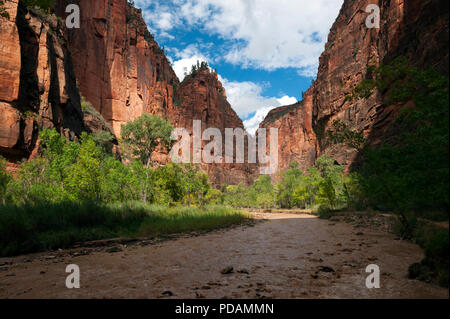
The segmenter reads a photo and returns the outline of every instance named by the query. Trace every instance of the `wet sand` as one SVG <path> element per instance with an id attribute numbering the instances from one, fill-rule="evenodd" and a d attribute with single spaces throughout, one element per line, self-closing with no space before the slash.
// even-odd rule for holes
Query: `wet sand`
<path id="1" fill-rule="evenodd" d="M 321 220 L 306 214 L 272 213 L 268 214 L 255 214 L 256 218 L 269 220 L 260 222 L 253 227 L 241 226 L 193 237 L 188 236 L 147 246 L 135 245 L 124 247 L 118 252 L 95 251 L 87 255 L 75 256 L 64 254 L 59 257 L 49 252 L 11 258 L 0 258 L 0 298 L 7 298 L 449 298 L 448 289 L 406 278 L 409 265 L 422 259 L 423 253 L 419 246 L 406 241 L 394 240 L 395 236 L 379 230 L 364 228 L 356 228 L 346 223 Z M 68 289 L 65 285 L 66 276 L 65 269 L 68 264 L 78 264 L 81 274 L 81 289 Z M 364 271 L 369 264 L 379 265 L 381 272 L 381 289 L 367 289 L 365 283 L 368 274 Z M 220 272 L 228 266 L 233 267 L 233 271 L 227 275 Z"/>

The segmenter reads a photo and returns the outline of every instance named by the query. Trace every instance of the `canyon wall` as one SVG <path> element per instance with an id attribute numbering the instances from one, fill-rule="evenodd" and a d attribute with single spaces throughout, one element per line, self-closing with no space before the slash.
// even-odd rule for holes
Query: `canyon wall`
<path id="1" fill-rule="evenodd" d="M 145 113 L 159 115 L 167 118 L 168 113 L 176 112 L 173 106 L 173 98 L 174 88 L 179 82 L 163 51 L 150 34 L 139 10 L 127 4 L 127 0 L 59 0 L 57 10 L 59 16 L 66 17 L 65 9 L 68 4 L 73 3 L 79 5 L 81 13 L 81 22 L 79 30 L 75 28 L 68 31 L 68 44 L 73 56 L 76 73 L 80 91 L 83 95 L 113 128 L 115 135 L 120 136 L 121 125 L 133 120 Z"/>
<path id="2" fill-rule="evenodd" d="M 155 41 L 149 32 L 140 10 L 128 4 L 126 0 L 59 0 L 57 8 L 58 16 L 66 17 L 65 6 L 70 3 L 79 4 L 81 11 L 81 28 L 68 31 L 68 44 L 73 56 L 76 74 L 81 94 L 85 97 L 112 127 L 116 137 L 120 136 L 121 125 L 133 120 L 145 113 L 158 115 L 170 121 L 174 127 L 182 127 L 192 131 L 193 120 L 201 120 L 203 128 L 215 127 L 221 131 L 224 137 L 225 128 L 243 128 L 243 123 L 228 103 L 224 89 L 214 73 L 202 71 L 180 83 L 164 52 Z M 249 183 L 249 165 L 212 164 L 201 167 L 209 173 L 213 185 Z M 170 160 L 166 150 L 159 149 L 153 153 L 154 162 L 165 164 Z"/>
<path id="3" fill-rule="evenodd" d="M 284 106 L 275 109 L 269 112 L 264 121 L 260 124 L 260 128 L 265 128 L 268 133 L 270 128 L 277 128 L 279 140 L 278 143 L 278 172 L 288 168 L 290 163 L 297 162 L 299 166 L 305 168 L 310 167 L 314 164 L 318 151 L 316 135 L 312 127 L 312 96 L 308 90 L 304 96 L 302 101 L 292 105 Z M 280 176 L 275 176 L 276 181 Z M 270 137 L 267 144 L 270 145 Z"/>
<path id="4" fill-rule="evenodd" d="M 39 131 L 44 128 L 55 128 L 69 139 L 76 139 L 85 129 L 71 56 L 66 44 L 65 32 L 61 22 L 54 16 L 43 15 L 39 10 L 28 11 L 25 7 L 16 0 L 7 0 L 3 6 L 8 15 L 0 18 L 0 116 L 1 120 L 0 133 L 0 155 L 6 158 L 11 163 L 26 159 L 36 153 Z"/>
<path id="5" fill-rule="evenodd" d="M 0 154 L 12 163 L 31 158 L 37 151 L 39 131 L 44 128 L 56 128 L 69 139 L 76 140 L 82 131 L 95 132 L 99 130 L 110 130 L 116 137 L 120 136 L 121 125 L 130 122 L 145 113 L 158 115 L 172 122 L 173 126 L 192 130 L 193 120 L 201 120 L 203 128 L 216 127 L 224 134 L 226 128 L 243 128 L 242 122 L 228 103 L 224 89 L 214 73 L 202 71 L 180 83 L 165 54 L 150 34 L 139 10 L 128 4 L 126 0 L 58 0 L 55 12 L 61 19 L 37 9 L 27 9 L 19 0 L 9 0 L 4 4 L 9 17 L 1 17 L 0 32 L 1 45 L 0 54 L 0 115 L 2 122 L 0 129 Z M 251 174 L 249 166 L 244 164 L 214 164 L 201 166 L 210 174 L 213 185 L 244 183 L 248 185 Z M 73 3 L 79 5 L 81 14 L 81 28 L 66 29 L 64 21 L 67 15 L 66 6 Z M 154 160 L 160 164 L 165 164 L 170 160 L 166 150 L 158 149 L 154 154 Z M 91 104 L 94 110 L 86 108 L 83 98 Z"/>
<path id="6" fill-rule="evenodd" d="M 59 0 L 56 9 L 58 16 L 65 17 L 66 4 L 77 3 L 81 9 L 81 29 L 66 30 L 63 20 L 36 10 L 29 11 L 16 0 L 6 0 L 4 7 L 10 17 L 0 17 L 0 115 L 2 122 L 0 129 L 0 154 L 12 162 L 30 158 L 36 151 L 37 137 L 41 129 L 54 127 L 70 139 L 76 139 L 84 131 L 95 131 L 108 128 L 101 119 L 83 111 L 80 92 L 111 126 L 116 136 L 120 136 L 120 126 L 145 113 L 159 115 L 172 122 L 175 127 L 184 127 L 192 132 L 192 120 L 201 120 L 203 128 L 218 127 L 224 137 L 225 128 L 243 128 L 242 122 L 227 102 L 226 93 L 215 73 L 203 69 L 180 83 L 164 53 L 148 31 L 140 11 L 129 5 L 126 0 Z M 393 134 L 391 125 L 402 105 L 388 105 L 383 94 L 376 91 L 369 99 L 351 100 L 347 98 L 361 81 L 367 77 L 367 67 L 390 61 L 397 56 L 403 55 L 420 67 L 430 66 L 448 75 L 448 2 L 443 0 L 406 1 L 402 0 L 345 0 L 338 17 L 332 27 L 323 53 L 320 58 L 317 78 L 300 103 L 272 110 L 261 124 L 263 128 L 279 128 L 279 170 L 283 169 L 296 160 L 302 168 L 310 167 L 318 156 L 329 153 L 341 164 L 348 166 L 355 162 L 356 152 L 342 145 L 328 145 L 324 143 L 324 133 L 335 119 L 342 121 L 351 129 L 362 131 L 371 142 L 376 143 Z M 213 164 L 202 166 L 210 175 L 215 185 L 223 184 L 250 183 L 258 173 L 254 164 Z M 381 9 L 381 25 L 379 29 L 368 29 L 365 24 L 368 15 L 365 11 L 367 4 L 378 4 Z M 154 158 L 163 165 L 169 160 L 168 153 L 158 149 Z"/>
<path id="7" fill-rule="evenodd" d="M 394 131 L 392 125 L 398 112 L 403 105 L 389 105 L 383 93 L 377 92 L 367 99 L 348 99 L 357 85 L 367 76 L 367 66 L 372 65 L 377 66 L 381 63 L 388 63 L 397 56 L 404 56 L 419 67 L 431 67 L 448 76 L 449 59 L 448 36 L 449 6 L 447 1 L 441 0 L 408 1 L 402 0 L 345 0 L 337 19 L 331 29 L 325 49 L 319 60 L 319 66 L 317 78 L 311 88 L 304 94 L 302 103 L 290 108 L 290 112 L 283 112 L 284 107 L 272 111 L 261 125 L 263 127 L 278 127 L 280 131 L 279 142 L 281 155 L 286 152 L 285 147 L 293 149 L 292 153 L 280 156 L 280 167 L 287 167 L 291 161 L 298 161 L 303 168 L 309 167 L 311 162 L 305 161 L 304 153 L 308 154 L 307 158 L 317 157 L 323 154 L 327 154 L 335 158 L 338 163 L 348 166 L 354 162 L 357 155 L 356 151 L 342 145 L 327 145 L 324 141 L 324 133 L 336 119 L 345 123 L 349 129 L 363 132 L 367 139 L 374 144 L 387 139 Z M 364 11 L 368 4 L 378 4 L 381 10 L 381 23 L 379 29 L 366 27 L 366 19 L 369 14 Z M 309 130 L 310 142 L 305 145 L 305 134 Z M 273 121 L 273 115 L 281 112 L 282 116 Z M 299 119 L 298 114 L 308 114 Z M 315 149 L 310 143 L 315 144 Z"/>
<path id="8" fill-rule="evenodd" d="M 176 102 L 177 112 L 170 113 L 169 120 L 177 127 L 186 128 L 192 136 L 193 132 L 193 120 L 201 120 L 202 131 L 208 128 L 216 128 L 220 130 L 222 137 L 222 154 L 225 155 L 225 129 L 228 128 L 245 130 L 242 121 L 232 108 L 227 100 L 226 92 L 218 78 L 217 74 L 207 69 L 198 71 L 193 75 L 188 75 L 176 90 Z M 246 141 L 244 147 L 245 159 L 245 163 L 236 163 L 236 144 L 234 143 L 234 149 L 233 163 L 228 164 L 224 163 L 202 164 L 203 169 L 209 173 L 212 183 L 216 185 L 229 184 L 237 184 L 242 183 L 247 185 L 251 183 L 256 173 L 256 164 L 247 164 L 248 152 L 248 144 Z M 202 147 L 209 143 L 208 141 L 203 141 Z"/>

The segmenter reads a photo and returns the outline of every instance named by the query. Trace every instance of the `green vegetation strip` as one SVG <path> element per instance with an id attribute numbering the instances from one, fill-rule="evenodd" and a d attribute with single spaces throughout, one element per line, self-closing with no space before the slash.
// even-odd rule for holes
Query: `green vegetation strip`
<path id="1" fill-rule="evenodd" d="M 73 203 L 23 205 L 22 206 L 8 205 L 0 206 L 0 256 L 7 256 L 68 247 L 78 242 L 119 237 L 151 237 L 160 235 L 210 230 L 227 227 L 238 224 L 250 219 L 249 215 L 237 210 L 217 206 L 201 207 L 168 207 L 138 203 L 127 203 L 106 205 L 91 203 L 78 204 Z"/>

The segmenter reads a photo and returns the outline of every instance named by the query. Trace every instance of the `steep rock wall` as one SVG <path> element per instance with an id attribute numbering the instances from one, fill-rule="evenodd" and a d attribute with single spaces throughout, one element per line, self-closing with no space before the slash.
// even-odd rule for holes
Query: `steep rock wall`
<path id="1" fill-rule="evenodd" d="M 11 162 L 16 162 L 30 157 L 36 150 L 36 145 L 39 131 L 44 128 L 55 128 L 70 139 L 76 139 L 85 128 L 75 76 L 72 65 L 72 59 L 66 44 L 64 25 L 54 16 L 43 15 L 39 10 L 28 11 L 24 5 L 16 0 L 7 0 L 4 6 L 10 17 L 0 17 L 0 77 L 1 81 L 0 92 L 0 117 L 2 122 L 0 128 L 0 154 Z"/>
<path id="2" fill-rule="evenodd" d="M 242 121 L 227 101 L 226 91 L 219 80 L 217 74 L 206 70 L 200 70 L 194 76 L 190 75 L 181 83 L 176 92 L 176 102 L 177 111 L 169 115 L 169 118 L 175 127 L 181 127 L 187 129 L 192 135 L 193 131 L 193 120 L 200 120 L 202 125 L 202 131 L 208 128 L 215 128 L 219 129 L 222 135 L 222 153 L 224 158 L 225 150 L 225 129 L 228 128 L 245 130 Z M 247 164 L 248 152 L 248 143 L 245 142 L 244 152 L 245 154 L 245 163 L 236 163 L 235 153 L 234 156 L 234 163 L 227 164 L 225 163 L 203 164 L 203 169 L 209 173 L 212 183 L 216 185 L 229 184 L 250 184 L 255 174 L 256 165 Z M 203 146 L 207 145 L 208 141 L 204 141 Z M 236 145 L 234 147 L 236 153 Z"/>
<path id="3" fill-rule="evenodd" d="M 163 51 L 154 40 L 148 31 L 140 11 L 128 5 L 126 0 L 59 0 L 57 10 L 59 16 L 66 17 L 65 9 L 67 4 L 74 3 L 79 5 L 81 13 L 81 27 L 72 29 L 68 33 L 69 45 L 75 61 L 75 70 L 81 92 L 85 97 L 113 128 L 115 135 L 120 136 L 121 125 L 133 120 L 144 113 L 155 114 L 165 117 L 173 110 L 173 94 L 174 88 L 179 82 Z"/>
<path id="4" fill-rule="evenodd" d="M 182 127 L 192 131 L 193 120 L 202 120 L 203 128 L 216 127 L 224 134 L 226 128 L 243 128 L 242 122 L 227 102 L 225 92 L 216 75 L 208 72 L 200 72 L 197 76 L 180 83 L 164 53 L 148 31 L 140 11 L 127 4 L 127 0 L 100 0 L 96 1 L 86 0 L 59 0 L 57 10 L 59 16 L 66 17 L 65 8 L 68 3 L 77 3 L 81 10 L 81 28 L 68 31 L 69 46 L 73 54 L 76 73 L 81 93 L 105 119 L 112 126 L 116 136 L 120 136 L 121 125 L 133 120 L 145 113 L 158 115 L 170 121 L 174 127 Z M 248 183 L 249 174 L 247 165 L 225 165 L 213 164 L 201 166 L 210 174 L 213 185 Z M 166 151 L 159 149 L 153 153 L 153 160 L 163 165 L 170 160 Z"/>
<path id="5" fill-rule="evenodd" d="M 397 56 L 404 56 L 418 66 L 423 67 L 431 66 L 442 73 L 448 75 L 449 58 L 448 37 L 448 2 L 443 0 L 408 1 L 403 0 L 345 0 L 338 16 L 331 29 L 325 49 L 320 58 L 317 78 L 312 86 L 303 96 L 303 102 L 298 105 L 295 111 L 293 107 L 274 122 L 273 115 L 282 111 L 284 107 L 272 111 L 263 123 L 262 127 L 274 126 L 280 129 L 280 154 L 285 153 L 285 144 L 293 145 L 294 152 L 280 156 L 280 167 L 286 167 L 291 161 L 298 161 L 303 169 L 309 167 L 310 163 L 304 161 L 301 155 L 306 152 L 312 157 L 314 153 L 313 148 L 310 144 L 305 145 L 304 131 L 311 127 L 315 134 L 315 157 L 325 154 L 331 155 L 341 164 L 349 166 L 356 160 L 357 152 L 342 145 L 327 145 L 324 140 L 324 132 L 329 129 L 334 120 L 340 120 L 350 129 L 363 132 L 370 142 L 375 144 L 386 139 L 395 132 L 393 124 L 396 116 L 403 105 L 389 105 L 382 93 L 376 92 L 368 99 L 348 100 L 354 89 L 367 75 L 367 66 L 372 65 L 377 66 L 383 63 L 387 63 Z M 368 4 L 378 4 L 381 12 L 381 24 L 379 29 L 367 29 L 365 22 L 368 15 L 365 11 Z M 296 125 L 284 124 L 295 120 L 297 111 L 305 114 L 310 111 L 311 116 L 307 117 L 306 123 L 303 119 L 298 120 Z"/>

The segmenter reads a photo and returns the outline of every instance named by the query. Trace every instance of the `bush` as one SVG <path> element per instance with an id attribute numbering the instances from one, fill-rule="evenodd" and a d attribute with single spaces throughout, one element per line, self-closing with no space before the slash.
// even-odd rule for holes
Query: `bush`
<path id="1" fill-rule="evenodd" d="M 45 11 L 49 12 L 53 9 L 56 2 L 56 0 L 22 0 L 27 7 L 38 7 L 44 10 Z"/>
<path id="2" fill-rule="evenodd" d="M 5 10 L 3 6 L 4 6 L 4 0 L 0 0 L 0 17 L 2 17 L 8 19 L 10 18 L 9 13 Z"/>
<path id="3" fill-rule="evenodd" d="M 328 219 L 334 216 L 334 212 L 330 207 L 325 205 L 322 205 L 318 207 L 316 212 L 319 218 L 324 219 Z"/>
<path id="4" fill-rule="evenodd" d="M 104 127 L 111 132 L 113 132 L 112 126 L 108 123 L 106 121 L 100 113 L 94 108 L 90 102 L 86 100 L 84 96 L 81 96 L 81 108 L 84 114 L 86 114 L 91 116 L 97 119 L 102 125 Z"/>
<path id="5" fill-rule="evenodd" d="M 414 264 L 409 267 L 409 277 L 412 279 L 418 279 L 423 281 L 434 282 L 444 287 L 448 287 L 449 257 L 449 230 L 447 229 L 435 226 L 429 223 L 422 223 L 415 227 L 413 239 L 424 249 L 425 254 L 425 258 L 419 263 Z"/>

